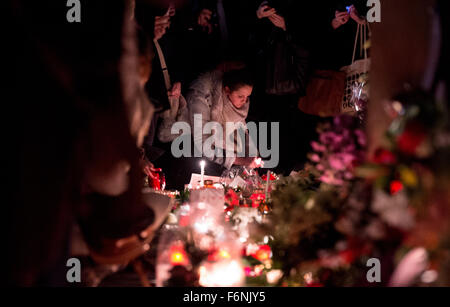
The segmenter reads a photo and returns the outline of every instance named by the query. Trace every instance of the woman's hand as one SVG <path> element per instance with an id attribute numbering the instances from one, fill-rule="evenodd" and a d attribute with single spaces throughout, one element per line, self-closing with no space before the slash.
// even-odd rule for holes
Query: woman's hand
<path id="1" fill-rule="evenodd" d="M 235 159 L 234 165 L 243 166 L 253 169 L 258 168 L 260 168 L 264 166 L 264 164 L 261 159 L 262 158 L 249 157 L 245 157 L 243 158 L 239 157 Z"/>
<path id="2" fill-rule="evenodd" d="M 154 32 L 154 39 L 157 40 L 161 39 L 163 37 L 167 30 L 170 26 L 170 16 L 157 16 L 155 17 Z"/>
<path id="3" fill-rule="evenodd" d="M 332 25 L 334 29 L 336 29 L 345 24 L 349 21 L 350 17 L 350 14 L 347 12 L 342 12 L 336 11 L 335 13 L 335 17 L 332 21 Z"/>
<path id="4" fill-rule="evenodd" d="M 156 177 L 155 174 L 156 170 L 153 164 L 145 158 L 142 158 L 141 161 L 141 167 L 145 175 L 153 179 L 157 178 Z"/>
<path id="5" fill-rule="evenodd" d="M 173 83 L 172 89 L 168 91 L 168 96 L 170 104 L 170 110 L 165 111 L 163 114 L 163 118 L 168 118 L 175 119 L 177 116 L 178 112 L 180 108 L 184 107 L 182 104 L 180 107 L 181 88 L 181 84 L 182 83 L 178 82 L 174 84 Z"/>
<path id="6" fill-rule="evenodd" d="M 211 22 L 210 22 L 212 18 L 212 11 L 208 9 L 202 9 L 199 15 L 197 20 L 197 24 L 201 27 L 202 27 L 203 31 L 208 32 L 206 33 L 211 34 L 213 29 Z"/>
<path id="7" fill-rule="evenodd" d="M 354 5 L 352 5 L 349 10 L 350 18 L 351 18 L 355 21 L 360 24 L 365 24 L 365 22 L 366 22 L 364 18 L 360 16 L 357 10 Z"/>
<path id="8" fill-rule="evenodd" d="M 173 84 L 172 89 L 168 91 L 168 95 L 170 99 L 171 98 L 179 99 L 181 95 L 181 83 L 179 82 L 177 82 Z"/>
<path id="9" fill-rule="evenodd" d="M 172 4 L 170 4 L 168 8 L 168 10 L 165 15 L 166 16 L 172 17 L 175 16 L 176 12 L 175 6 Z"/>
<path id="10" fill-rule="evenodd" d="M 267 1 L 264 1 L 259 7 L 256 13 L 258 18 L 260 19 L 272 16 L 272 15 L 276 14 L 276 10 L 267 5 Z"/>
<path id="11" fill-rule="evenodd" d="M 286 25 L 284 17 L 275 13 L 275 14 L 272 15 L 268 17 L 271 22 L 277 27 L 283 29 L 285 32 L 286 30 Z"/>
<path id="12" fill-rule="evenodd" d="M 249 164 L 249 168 L 254 169 L 256 168 L 260 168 L 264 167 L 264 163 L 261 158 L 254 158 L 250 165 Z"/>

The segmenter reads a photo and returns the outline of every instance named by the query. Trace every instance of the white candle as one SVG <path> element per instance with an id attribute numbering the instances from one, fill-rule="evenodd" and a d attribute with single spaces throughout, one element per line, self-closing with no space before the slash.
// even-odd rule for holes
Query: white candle
<path id="1" fill-rule="evenodd" d="M 201 169 L 201 181 L 200 186 L 203 187 L 204 187 L 204 171 L 206 163 L 205 161 L 201 161 L 200 163 Z"/>

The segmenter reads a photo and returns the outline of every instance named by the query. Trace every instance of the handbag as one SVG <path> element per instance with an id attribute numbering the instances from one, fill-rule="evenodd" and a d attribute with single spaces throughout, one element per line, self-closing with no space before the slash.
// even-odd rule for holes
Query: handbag
<path id="1" fill-rule="evenodd" d="M 337 116 L 343 113 L 356 113 L 351 98 L 353 93 L 352 89 L 354 84 L 361 75 L 369 71 L 370 64 L 370 60 L 367 56 L 367 50 L 364 48 L 366 43 L 366 25 L 359 25 L 358 23 L 352 60 L 352 64 L 341 68 L 340 71 L 324 70 L 315 71 L 311 78 L 306 90 L 306 96 L 299 98 L 298 108 L 304 113 L 323 117 L 330 117 Z M 364 58 L 355 62 L 357 44 L 358 46 L 358 36 L 360 36 L 360 52 L 361 57 L 364 49 Z"/>
<path id="2" fill-rule="evenodd" d="M 311 78 L 306 91 L 306 95 L 300 98 L 299 101 L 298 106 L 301 111 L 307 114 L 323 117 L 330 117 L 339 115 L 341 112 L 341 104 L 346 81 L 346 74 L 343 72 L 328 70 L 316 70 Z"/>
<path id="3" fill-rule="evenodd" d="M 283 33 L 283 35 L 277 35 L 272 39 L 270 40 L 267 52 L 266 71 L 266 80 L 265 93 L 272 95 L 304 94 L 306 86 L 306 77 L 309 61 L 309 55 L 308 51 L 294 43 L 291 36 L 289 34 Z"/>
<path id="4" fill-rule="evenodd" d="M 346 74 L 345 87 L 344 94 L 342 99 L 341 108 L 341 113 L 349 114 L 353 114 L 356 112 L 354 103 L 352 102 L 353 88 L 354 84 L 358 81 L 361 76 L 368 73 L 370 68 L 370 58 L 368 58 L 366 45 L 367 41 L 367 28 L 369 31 L 369 38 L 370 36 L 370 28 L 367 23 L 362 25 L 358 23 L 356 35 L 353 54 L 352 61 L 351 65 L 342 67 L 340 70 Z M 355 61 L 356 52 L 358 43 L 358 35 L 359 37 L 360 57 L 363 56 L 363 58 Z"/>

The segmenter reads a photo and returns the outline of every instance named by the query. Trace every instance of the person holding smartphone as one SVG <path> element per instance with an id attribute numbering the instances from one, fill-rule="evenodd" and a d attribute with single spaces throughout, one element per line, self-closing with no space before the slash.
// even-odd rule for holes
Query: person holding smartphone
<path id="1" fill-rule="evenodd" d="M 311 42 L 312 70 L 338 70 L 342 67 L 351 64 L 355 36 L 358 24 L 364 24 L 366 21 L 364 17 L 367 9 L 365 0 L 324 0 L 314 6 L 310 19 L 311 27 L 315 29 Z"/>
<path id="2" fill-rule="evenodd" d="M 335 17 L 332 21 L 331 23 L 333 28 L 336 29 L 343 25 L 347 24 L 347 22 L 351 19 L 358 23 L 359 24 L 363 24 L 366 22 L 365 18 L 359 15 L 358 11 L 354 5 L 353 4 L 345 7 L 345 11 L 343 8 L 344 7 L 342 4 L 340 10 L 336 10 L 335 13 Z"/>
<path id="3" fill-rule="evenodd" d="M 279 13 L 278 13 L 276 9 L 270 6 L 268 1 L 263 1 L 265 2 L 262 2 L 257 11 L 257 15 L 258 19 L 268 18 L 273 25 L 286 31 L 286 22 L 284 17 Z"/>

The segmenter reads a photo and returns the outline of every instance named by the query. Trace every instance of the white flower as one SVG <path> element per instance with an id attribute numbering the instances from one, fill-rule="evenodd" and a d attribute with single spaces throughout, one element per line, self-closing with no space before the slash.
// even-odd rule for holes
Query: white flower
<path id="1" fill-rule="evenodd" d="M 390 226 L 398 228 L 402 230 L 407 230 L 411 229 L 414 225 L 414 221 L 413 217 L 411 213 L 408 209 L 408 199 L 405 193 L 401 192 L 393 196 L 387 194 L 381 190 L 377 189 L 375 193 L 374 198 L 372 204 L 372 210 L 380 215 L 383 220 Z"/>
<path id="2" fill-rule="evenodd" d="M 272 270 L 266 273 L 267 282 L 270 284 L 276 284 L 280 279 L 283 275 L 282 271 L 280 270 Z"/>

